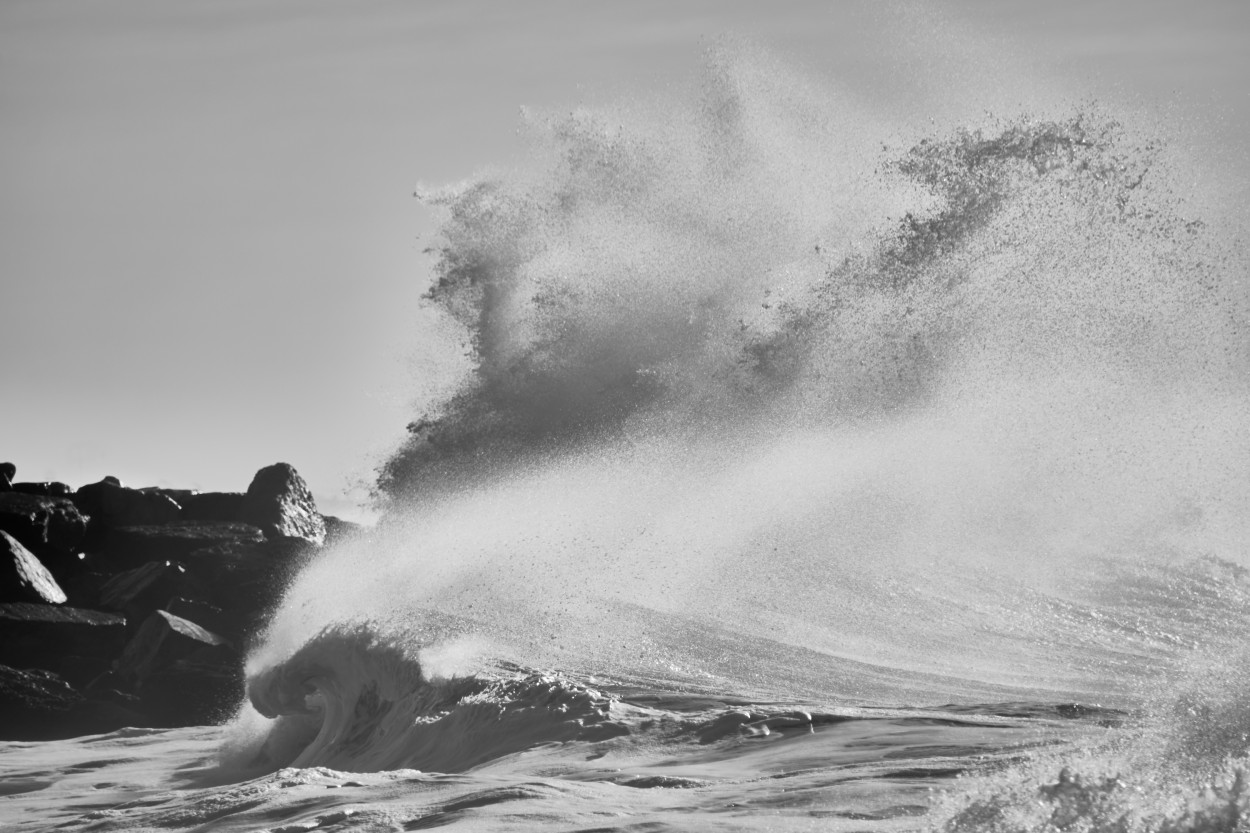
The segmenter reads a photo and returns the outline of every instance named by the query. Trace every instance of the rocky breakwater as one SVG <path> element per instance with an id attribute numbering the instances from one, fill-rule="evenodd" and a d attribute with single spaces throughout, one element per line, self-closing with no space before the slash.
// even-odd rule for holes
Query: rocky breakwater
<path id="1" fill-rule="evenodd" d="M 164 727 L 212 723 L 230 716 L 243 698 L 243 659 L 293 575 L 329 540 L 360 533 L 358 525 L 320 514 L 304 481 L 291 465 L 280 463 L 259 470 L 245 493 L 127 487 L 112 477 L 74 489 L 62 483 L 15 483 L 16 467 L 5 462 L 0 465 L 0 740 L 54 739 L 114 730 L 126 726 Z"/>

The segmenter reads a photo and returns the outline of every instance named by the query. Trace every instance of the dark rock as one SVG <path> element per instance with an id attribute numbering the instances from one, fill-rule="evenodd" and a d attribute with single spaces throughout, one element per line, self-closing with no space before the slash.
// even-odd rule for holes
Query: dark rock
<path id="1" fill-rule="evenodd" d="M 46 668 L 55 663 L 60 656 L 72 655 L 117 656 L 125 643 L 126 621 L 123 616 L 98 611 L 67 607 L 22 603 L 0 603 L 0 663 L 20 668 Z"/>
<path id="2" fill-rule="evenodd" d="M 99 607 L 100 590 L 113 574 L 94 571 L 88 569 L 78 571 L 60 583 L 68 598 L 68 604 L 74 607 L 92 609 Z"/>
<path id="3" fill-rule="evenodd" d="M 326 531 L 324 523 L 316 508 L 314 500 L 304 480 L 293 467 L 285 463 L 278 463 L 258 471 L 248 489 L 243 502 L 241 519 L 262 529 L 268 538 L 287 537 L 300 538 L 319 544 L 324 543 Z"/>
<path id="4" fill-rule="evenodd" d="M 187 620 L 164 611 L 156 611 L 148 617 L 127 645 L 115 666 L 116 675 L 136 690 L 141 689 L 144 679 L 155 670 L 165 668 L 203 648 L 221 648 L 227 656 L 233 655 L 226 639 Z"/>
<path id="5" fill-rule="evenodd" d="M 208 583 L 216 603 L 226 610 L 242 615 L 247 630 L 255 629 L 279 601 L 293 578 L 320 550 L 319 546 L 299 538 L 281 538 L 255 543 L 217 546 L 190 553 L 185 560 L 188 569 Z"/>
<path id="6" fill-rule="evenodd" d="M 7 532 L 42 559 L 46 556 L 71 556 L 78 552 L 87 528 L 87 521 L 72 502 L 67 499 L 11 492 L 0 492 L 0 529 Z"/>
<path id="7" fill-rule="evenodd" d="M 52 481 L 54 482 L 18 482 L 12 484 L 12 491 L 28 494 L 50 497 L 64 497 L 72 494 L 73 490 L 68 484 Z"/>
<path id="8" fill-rule="evenodd" d="M 140 687 L 140 697 L 145 711 L 164 726 L 201 725 L 220 722 L 232 716 L 245 696 L 245 681 L 240 662 L 232 655 L 218 647 L 205 647 L 197 650 L 168 666 L 155 669 L 144 678 Z"/>
<path id="9" fill-rule="evenodd" d="M 68 597 L 45 566 L 18 541 L 6 532 L 0 531 L 0 602 L 30 602 L 48 604 L 63 604 Z"/>
<path id="10" fill-rule="evenodd" d="M 0 463 L 0 493 L 12 490 L 12 484 L 16 474 L 16 466 L 10 462 Z"/>
<path id="11" fill-rule="evenodd" d="M 193 552 L 214 546 L 256 543 L 264 540 L 263 533 L 256 527 L 238 523 L 210 522 L 182 522 L 159 526 L 141 526 L 121 527 L 108 531 L 99 545 L 100 564 L 115 569 L 133 569 L 149 561 L 183 560 Z"/>
<path id="12" fill-rule="evenodd" d="M 74 493 L 73 500 L 82 512 L 92 517 L 94 522 L 106 528 L 111 527 L 166 524 L 176 520 L 182 509 L 174 500 L 158 492 L 148 492 L 122 487 L 115 478 L 106 478 L 98 482 L 83 486 Z"/>
<path id="13" fill-rule="evenodd" d="M 146 494 L 158 494 L 167 497 L 182 506 L 184 500 L 197 494 L 196 490 L 171 488 L 152 486 L 147 487 L 142 487 L 136 490 Z"/>
<path id="14" fill-rule="evenodd" d="M 183 502 L 183 519 L 189 521 L 209 521 L 238 522 L 242 520 L 244 494 L 237 492 L 204 492 L 189 496 Z"/>
<path id="15" fill-rule="evenodd" d="M 220 607 L 206 602 L 178 597 L 173 599 L 163 609 L 174 615 L 192 622 L 229 640 L 233 644 L 238 645 L 242 644 L 249 618 L 246 613 L 238 610 L 224 610 Z"/>
<path id="16" fill-rule="evenodd" d="M 84 700 L 83 695 L 54 673 L 44 670 L 25 671 L 0 665 L 0 702 L 4 703 L 6 715 L 11 706 L 34 711 L 66 711 Z"/>
<path id="17" fill-rule="evenodd" d="M 48 664 L 55 666 L 51 670 L 79 690 L 85 689 L 91 681 L 110 671 L 112 666 L 112 659 L 99 656 L 89 656 L 70 655 L 58 657 Z"/>
<path id="18" fill-rule="evenodd" d="M 182 597 L 202 601 L 209 599 L 209 592 L 204 583 L 188 573 L 186 569 L 179 561 L 153 561 L 135 569 L 114 575 L 100 588 L 98 605 L 103 609 L 122 613 L 133 622 L 142 622 L 154 611 L 165 608 L 172 599 Z"/>
<path id="19" fill-rule="evenodd" d="M 325 546 L 335 546 L 355 539 L 363 535 L 368 528 L 361 524 L 341 519 L 334 516 L 323 516 L 326 531 Z"/>
<path id="20" fill-rule="evenodd" d="M 113 731 L 128 726 L 148 725 L 143 717 L 125 708 L 114 704 L 89 700 L 56 675 L 44 670 L 21 670 L 0 665 L 0 740 L 19 741 L 56 740 L 87 734 L 96 734 Z"/>

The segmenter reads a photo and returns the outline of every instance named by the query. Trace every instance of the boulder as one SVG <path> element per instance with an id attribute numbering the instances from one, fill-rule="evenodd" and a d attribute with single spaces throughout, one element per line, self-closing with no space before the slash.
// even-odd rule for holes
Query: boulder
<path id="1" fill-rule="evenodd" d="M 278 603 L 292 579 L 320 551 L 320 547 L 306 540 L 297 538 L 279 538 L 260 542 L 219 545 L 190 553 L 184 560 L 189 570 L 208 584 L 215 603 L 227 611 L 242 617 L 245 629 L 254 629 Z"/>
<path id="2" fill-rule="evenodd" d="M 2 462 L 0 465 L 0 492 L 10 491 L 16 474 L 16 466 L 10 462 Z"/>
<path id="3" fill-rule="evenodd" d="M 365 533 L 368 528 L 361 524 L 341 519 L 335 516 L 323 516 L 326 531 L 325 546 L 335 546 L 356 539 Z"/>
<path id="4" fill-rule="evenodd" d="M 63 604 L 68 597 L 45 566 L 18 541 L 6 532 L 0 531 L 0 602 L 30 602 L 46 604 Z"/>
<path id="5" fill-rule="evenodd" d="M 9 491 L 0 493 L 0 530 L 7 532 L 42 559 L 46 557 L 70 557 L 79 552 L 87 527 L 87 520 L 69 499 L 26 494 Z"/>
<path id="6" fill-rule="evenodd" d="M 115 478 L 110 477 L 78 489 L 73 496 L 74 503 L 97 524 L 105 528 L 125 526 L 158 525 L 169 523 L 177 519 L 181 511 L 181 506 L 165 494 L 126 488 Z"/>
<path id="7" fill-rule="evenodd" d="M 65 497 L 73 494 L 73 489 L 67 484 L 60 482 L 53 481 L 51 482 L 20 482 L 12 483 L 12 491 L 28 494 L 49 497 Z"/>
<path id="8" fill-rule="evenodd" d="M 216 605 L 201 601 L 178 597 L 171 599 L 163 609 L 174 615 L 192 622 L 227 639 L 234 645 L 242 645 L 248 622 L 244 612 L 237 610 L 226 610 Z"/>
<path id="9" fill-rule="evenodd" d="M 142 681 L 139 694 L 144 711 L 163 726 L 205 725 L 227 720 L 236 712 L 245 695 L 245 680 L 241 664 L 233 654 L 218 647 L 204 647 L 167 666 L 152 670 Z"/>
<path id="10" fill-rule="evenodd" d="M 242 518 L 244 494 L 239 492 L 204 492 L 188 496 L 183 502 L 183 519 L 187 521 L 206 521 L 239 522 Z"/>
<path id="11" fill-rule="evenodd" d="M 210 592 L 203 582 L 189 574 L 182 563 L 174 561 L 152 561 L 132 570 L 113 575 L 100 588 L 98 604 L 102 609 L 123 613 L 131 622 L 142 622 L 154 611 L 165 608 L 172 599 L 182 597 L 199 601 L 207 601 Z"/>
<path id="12" fill-rule="evenodd" d="M 197 494 L 196 490 L 150 486 L 148 487 L 140 487 L 137 491 L 149 494 L 157 494 L 162 495 L 171 499 L 181 507 L 186 499 Z"/>
<path id="13" fill-rule="evenodd" d="M 0 740 L 13 741 L 57 740 L 87 734 L 98 734 L 126 727 L 147 725 L 145 718 L 117 704 L 88 700 L 57 675 L 44 670 L 20 670 L 0 665 Z"/>
<path id="14" fill-rule="evenodd" d="M 115 657 L 125 644 L 126 620 L 120 615 L 76 608 L 25 603 L 0 603 L 0 663 L 19 668 L 53 668 L 59 657 L 73 655 Z"/>
<path id="15" fill-rule="evenodd" d="M 303 479 L 293 467 L 285 463 L 278 463 L 259 470 L 250 485 L 244 498 L 241 517 L 244 522 L 257 526 L 270 538 L 287 537 L 304 539 L 320 545 L 324 542 L 326 533 L 324 521 L 318 512 L 312 495 Z"/>
<path id="16" fill-rule="evenodd" d="M 110 671 L 113 663 L 113 659 L 100 656 L 68 655 L 57 657 L 54 661 L 47 663 L 53 667 L 49 669 L 79 690 L 85 690 L 91 681 Z"/>
<path id="17" fill-rule="evenodd" d="M 76 572 L 71 576 L 58 582 L 68 597 L 67 603 L 74 607 L 89 609 L 95 609 L 99 607 L 100 590 L 113 574 L 84 569 Z"/>
<path id="18" fill-rule="evenodd" d="M 228 640 L 185 619 L 162 610 L 151 613 L 127 645 L 115 666 L 115 674 L 136 690 L 140 690 L 145 678 L 154 671 L 167 667 L 203 648 L 221 648 L 226 656 L 232 655 Z"/>
<path id="19" fill-rule="evenodd" d="M 150 561 L 183 560 L 192 552 L 220 545 L 244 545 L 264 541 L 264 536 L 259 528 L 239 523 L 211 522 L 179 522 L 158 526 L 138 526 L 122 527 L 110 530 L 103 536 L 96 553 L 100 567 L 116 570 L 132 569 Z"/>

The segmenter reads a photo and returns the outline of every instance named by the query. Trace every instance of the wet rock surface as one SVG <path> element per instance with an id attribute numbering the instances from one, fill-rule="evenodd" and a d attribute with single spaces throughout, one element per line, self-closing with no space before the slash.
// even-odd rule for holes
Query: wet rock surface
<path id="1" fill-rule="evenodd" d="M 363 533 L 363 526 L 321 516 L 305 483 L 292 466 L 282 463 L 259 470 L 246 493 L 126 487 L 114 476 L 74 489 L 61 483 L 14 483 L 16 466 L 0 463 L 0 740 L 39 740 L 110 731 L 121 727 L 197 725 L 228 718 L 244 696 L 243 661 L 250 641 L 263 628 L 290 581 L 320 550 L 327 539 L 341 541 Z"/>

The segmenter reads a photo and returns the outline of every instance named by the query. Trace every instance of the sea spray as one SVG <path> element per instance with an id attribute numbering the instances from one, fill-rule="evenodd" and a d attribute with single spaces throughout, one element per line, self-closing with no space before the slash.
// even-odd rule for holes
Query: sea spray
<path id="1" fill-rule="evenodd" d="M 318 737 L 295 760 L 383 767 L 417 759 L 420 733 L 389 732 L 383 753 L 343 757 L 331 739 L 381 724 L 353 719 L 363 691 L 410 723 L 430 679 L 384 694 L 363 675 L 320 683 L 302 665 L 307 654 L 343 644 L 325 635 L 355 629 L 412 655 L 472 644 L 479 686 L 523 669 L 561 669 L 561 678 L 741 697 L 850 706 L 1074 701 L 1133 709 L 1195 650 L 1248 632 L 1243 581 L 1248 493 L 1246 298 L 1241 261 L 1185 209 L 1158 148 L 1093 107 L 1066 115 L 1012 118 L 883 148 L 864 133 L 875 121 L 843 100 L 778 94 L 776 79 L 720 56 L 695 105 L 657 117 L 625 107 L 530 119 L 537 168 L 425 193 L 447 216 L 428 300 L 463 328 L 474 369 L 453 397 L 410 425 L 410 438 L 380 472 L 387 514 L 372 539 L 329 552 L 298 579 L 249 665 L 253 701 L 268 715 L 318 712 L 301 698 L 351 690 L 332 715 L 321 707 Z"/>

